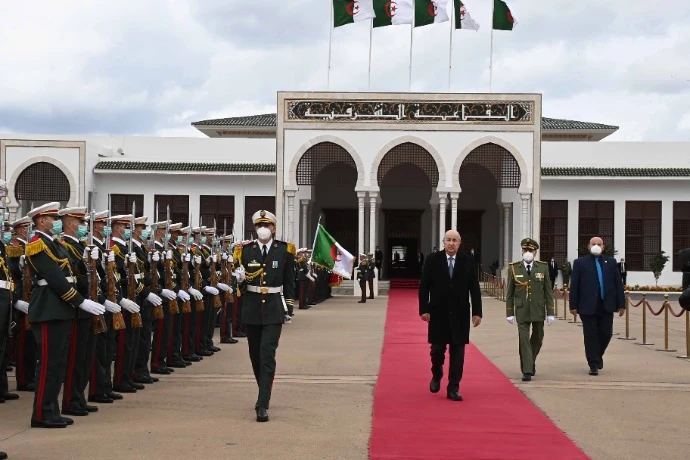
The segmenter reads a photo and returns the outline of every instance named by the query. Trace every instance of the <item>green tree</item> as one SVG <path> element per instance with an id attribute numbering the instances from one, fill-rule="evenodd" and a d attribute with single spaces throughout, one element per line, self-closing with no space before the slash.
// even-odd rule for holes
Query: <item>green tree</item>
<path id="1" fill-rule="evenodd" d="M 656 285 L 658 286 L 658 280 L 665 266 L 669 259 L 669 256 L 665 255 L 665 251 L 662 250 L 658 253 L 652 256 L 649 265 L 651 271 L 652 271 L 655 278 Z"/>

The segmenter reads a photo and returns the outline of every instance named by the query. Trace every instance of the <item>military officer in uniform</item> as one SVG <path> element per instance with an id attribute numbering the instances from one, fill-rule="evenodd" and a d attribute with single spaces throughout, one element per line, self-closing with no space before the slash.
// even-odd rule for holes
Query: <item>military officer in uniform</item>
<path id="1" fill-rule="evenodd" d="M 61 245 L 55 242 L 54 236 L 62 232 L 62 221 L 58 219 L 59 203 L 52 202 L 31 210 L 28 214 L 33 220 L 36 230 L 35 235 L 26 246 L 26 259 L 36 277 L 36 286 L 33 290 L 29 307 L 29 317 L 38 348 L 38 360 L 36 366 L 36 388 L 31 426 L 47 428 L 63 428 L 74 421 L 60 415 L 58 396 L 64 379 L 73 319 L 76 315 L 75 308 L 80 308 L 89 313 L 99 315 L 105 312 L 104 306 L 83 297 L 76 289 L 76 281 L 67 254 Z"/>
<path id="2" fill-rule="evenodd" d="M 236 244 L 233 256 L 237 267 L 237 277 L 241 290 L 244 304 L 242 322 L 245 326 L 251 362 L 259 390 L 258 398 L 255 408 L 258 423 L 269 421 L 268 412 L 276 366 L 275 358 L 288 304 L 294 304 L 295 292 L 295 257 L 296 250 L 293 244 L 274 239 L 276 217 L 266 210 L 256 211 L 252 218 L 258 238 L 258 240 Z"/>
<path id="3" fill-rule="evenodd" d="M 523 381 L 529 381 L 536 373 L 535 361 L 543 343 L 544 331 L 544 319 L 550 326 L 555 319 L 553 293 L 549 276 L 548 264 L 534 259 L 536 252 L 539 248 L 538 242 L 530 238 L 526 238 L 521 241 L 522 253 L 522 260 L 510 264 L 508 271 L 508 283 L 506 295 L 506 312 L 507 320 L 512 326 L 517 320 L 519 336 L 519 351 Z"/>
<path id="4" fill-rule="evenodd" d="M 360 254 L 360 262 L 358 266 L 357 272 L 357 279 L 359 283 L 361 291 L 361 300 L 357 303 L 366 303 L 366 295 L 367 285 L 369 274 L 369 262 L 366 254 Z"/>
<path id="5" fill-rule="evenodd" d="M 376 270 L 375 272 L 376 263 L 373 253 L 368 253 L 368 278 L 367 280 L 369 288 L 369 299 L 374 299 L 374 280 L 376 276 Z"/>
<path id="6" fill-rule="evenodd" d="M 14 287 L 10 270 L 8 258 L 6 252 L 6 245 L 9 241 L 6 239 L 6 235 L 11 238 L 11 233 L 3 230 L 2 241 L 0 241 L 0 403 L 10 400 L 19 399 L 18 395 L 14 393 L 9 393 L 7 373 L 8 356 L 6 354 L 11 334 L 12 304 L 12 299 Z M 7 188 L 4 181 L 0 180 L 0 225 L 4 226 L 5 210 L 2 206 L 6 197 Z"/>

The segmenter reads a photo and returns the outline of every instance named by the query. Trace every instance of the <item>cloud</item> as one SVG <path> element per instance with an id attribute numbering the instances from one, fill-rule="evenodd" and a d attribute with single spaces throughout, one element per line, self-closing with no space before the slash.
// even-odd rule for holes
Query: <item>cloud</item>
<path id="1" fill-rule="evenodd" d="M 332 30 L 330 83 L 327 87 L 330 9 L 328 0 L 255 1 L 223 0 L 134 0 L 78 2 L 74 0 L 38 3 L 2 2 L 0 41 L 12 45 L 0 48 L 4 71 L 0 73 L 0 87 L 5 89 L 0 100 L 0 118 L 7 131 L 34 133 L 200 135 L 189 123 L 204 119 L 275 111 L 276 91 L 301 90 L 366 91 L 369 87 L 369 23 L 352 24 Z M 690 61 L 686 56 L 690 45 L 690 9 L 683 0 L 666 0 L 663 8 L 650 8 L 646 2 L 581 0 L 511 0 L 510 5 L 519 24 L 514 31 L 494 31 L 492 87 L 493 92 L 543 92 L 545 116 L 615 124 L 622 128 L 611 140 L 685 140 L 689 139 Z M 434 92 L 487 92 L 489 88 L 489 57 L 491 46 L 490 2 L 467 0 L 466 4 L 481 30 L 453 32 L 451 85 L 448 81 L 450 32 L 449 23 L 415 28 L 412 55 L 412 91 Z M 375 91 L 408 91 L 410 26 L 376 28 L 372 34 L 371 89 Z"/>

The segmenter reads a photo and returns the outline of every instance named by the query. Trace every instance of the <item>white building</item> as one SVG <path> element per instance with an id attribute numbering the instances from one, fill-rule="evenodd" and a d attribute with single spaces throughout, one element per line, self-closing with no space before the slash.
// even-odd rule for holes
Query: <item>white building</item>
<path id="1" fill-rule="evenodd" d="M 115 213 L 129 213 L 135 201 L 137 212 L 153 219 L 157 202 L 159 219 L 164 219 L 169 204 L 173 220 L 211 225 L 251 237 L 251 214 L 261 208 L 277 211 L 280 237 L 307 247 L 318 219 L 351 253 L 372 252 L 378 245 L 384 252 L 384 276 L 409 276 L 415 273 L 415 264 L 391 263 L 394 252 L 412 259 L 418 250 L 425 254 L 437 247 L 446 228 L 458 228 L 466 249 L 474 249 L 485 268 L 495 263 L 501 268 L 520 256 L 519 240 L 528 235 L 540 241 L 540 258 L 572 261 L 591 236 L 598 235 L 617 250 L 616 258 L 625 257 L 629 271 L 628 284 L 654 284 L 648 259 L 663 249 L 671 258 L 659 281 L 659 285 L 679 285 L 681 276 L 675 254 L 690 244 L 690 143 L 634 143 L 598 142 L 617 131 L 616 126 L 541 117 L 541 95 L 523 94 L 279 93 L 277 114 L 200 121 L 193 125 L 210 138 L 174 138 L 83 136 L 0 135 L 0 173 L 9 183 L 12 218 L 45 201 L 59 201 L 66 205 L 86 205 L 90 195 L 97 210 L 109 208 Z"/>

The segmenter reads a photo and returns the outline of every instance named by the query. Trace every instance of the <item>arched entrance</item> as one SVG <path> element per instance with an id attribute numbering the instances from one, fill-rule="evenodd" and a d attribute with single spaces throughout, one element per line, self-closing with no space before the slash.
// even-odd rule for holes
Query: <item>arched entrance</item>
<path id="1" fill-rule="evenodd" d="M 15 198 L 19 204 L 18 217 L 26 215 L 32 209 L 43 204 L 51 202 L 59 202 L 62 208 L 70 201 L 70 184 L 68 179 L 64 173 L 56 166 L 47 162 L 38 162 L 29 166 L 22 171 L 17 179 L 15 187 Z"/>
<path id="2" fill-rule="evenodd" d="M 303 154 L 297 166 L 297 184 L 300 188 L 305 187 L 310 187 L 311 209 L 303 209 L 307 214 L 308 229 L 315 229 L 320 215 L 321 222 L 341 245 L 354 254 L 356 253 L 358 216 L 357 211 L 358 202 L 355 190 L 358 178 L 356 165 L 354 160 L 344 148 L 332 142 L 321 142 L 311 147 Z M 307 240 L 311 241 L 314 235 L 309 235 Z"/>
<path id="3" fill-rule="evenodd" d="M 432 234 L 432 222 L 430 198 L 439 181 L 438 167 L 433 157 L 426 149 L 412 142 L 406 142 L 392 148 L 382 159 L 377 172 L 377 179 L 381 197 L 381 208 L 384 218 L 381 230 L 384 237 L 379 239 L 383 244 L 383 275 L 388 278 L 403 278 L 418 277 L 421 271 L 420 253 L 424 253 Z"/>
<path id="4" fill-rule="evenodd" d="M 518 163 L 511 153 L 503 147 L 493 143 L 487 143 L 477 147 L 463 160 L 459 172 L 459 181 L 462 192 L 458 197 L 457 228 L 462 237 L 464 251 L 473 252 L 476 262 L 482 266 L 487 273 L 497 270 L 503 262 L 502 244 L 505 240 L 505 232 L 511 232 L 511 228 L 505 228 L 503 216 L 504 203 L 513 201 L 521 182 L 521 171 Z"/>

